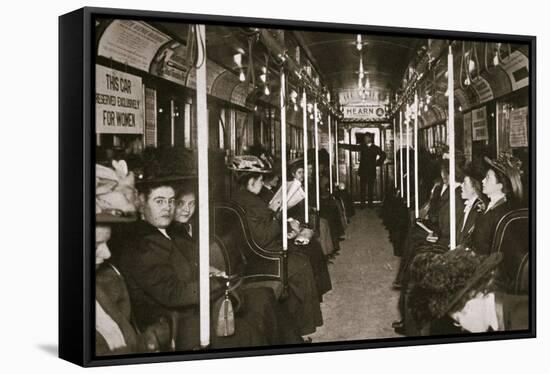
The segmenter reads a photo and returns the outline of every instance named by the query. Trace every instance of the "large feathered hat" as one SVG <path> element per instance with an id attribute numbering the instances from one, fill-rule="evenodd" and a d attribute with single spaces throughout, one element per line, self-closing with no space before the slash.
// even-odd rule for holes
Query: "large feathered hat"
<path id="1" fill-rule="evenodd" d="M 496 253 L 486 256 L 478 255 L 474 252 L 461 249 L 444 252 L 446 253 L 428 252 L 422 253 L 416 256 L 411 265 L 410 271 L 413 284 L 410 294 L 409 303 L 413 317 L 420 323 L 425 323 L 431 320 L 440 318 L 460 308 L 462 302 L 467 301 L 469 293 L 478 288 L 490 285 L 493 273 L 502 259 L 502 254 Z"/>
<path id="2" fill-rule="evenodd" d="M 491 159 L 487 157 L 484 157 L 485 161 L 493 168 L 499 171 L 505 175 L 509 181 L 511 186 L 514 197 L 520 201 L 523 197 L 523 187 L 521 179 L 522 170 L 521 169 L 522 163 L 519 159 L 515 157 L 510 153 L 504 152 L 506 153 L 501 153 L 497 159 Z"/>
<path id="3" fill-rule="evenodd" d="M 96 222 L 101 223 L 106 223 L 129 222 L 136 220 L 137 216 L 136 209 L 136 196 L 134 174 L 128 171 L 127 165 L 125 161 L 112 161 L 112 168 L 97 164 L 95 174 L 96 196 L 95 200 Z"/>

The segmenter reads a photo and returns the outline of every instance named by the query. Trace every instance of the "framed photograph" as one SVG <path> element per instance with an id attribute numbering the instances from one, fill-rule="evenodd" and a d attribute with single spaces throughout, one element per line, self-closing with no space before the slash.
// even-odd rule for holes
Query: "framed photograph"
<path id="1" fill-rule="evenodd" d="M 536 37 L 530 36 L 418 29 L 99 8 L 84 8 L 59 17 L 59 148 L 60 170 L 59 211 L 59 357 L 79 365 L 94 366 L 520 338 L 536 337 L 535 161 Z"/>

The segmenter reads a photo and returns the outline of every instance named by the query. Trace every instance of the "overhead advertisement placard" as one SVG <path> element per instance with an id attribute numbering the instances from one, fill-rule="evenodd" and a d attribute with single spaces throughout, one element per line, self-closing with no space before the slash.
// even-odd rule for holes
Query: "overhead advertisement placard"
<path id="1" fill-rule="evenodd" d="M 502 67 L 507 74 L 509 76 L 513 91 L 529 85 L 529 72 L 528 70 L 529 62 L 529 58 L 519 51 L 516 50 L 509 56 L 503 60 Z"/>
<path id="2" fill-rule="evenodd" d="M 523 107 L 511 111 L 510 118 L 510 130 L 509 139 L 510 147 L 514 148 L 521 147 L 528 147 L 528 128 L 527 124 L 528 120 L 528 107 Z"/>
<path id="3" fill-rule="evenodd" d="M 351 105 L 355 104 L 359 105 L 366 104 L 384 104 L 389 102 L 389 91 L 381 89 L 374 87 L 376 88 L 365 89 L 367 88 L 357 88 L 341 89 L 338 91 L 339 103 L 342 105 Z"/>
<path id="4" fill-rule="evenodd" d="M 166 44 L 159 52 L 152 64 L 150 69 L 151 73 L 166 79 L 182 85 L 185 85 L 186 80 L 190 67 L 186 61 L 187 47 L 177 42 Z"/>
<path id="5" fill-rule="evenodd" d="M 96 93 L 95 97 L 96 107 L 96 133 L 121 134 L 143 134 L 143 98 L 142 79 L 140 77 L 104 67 L 100 65 L 96 65 Z"/>
<path id="6" fill-rule="evenodd" d="M 103 56 L 144 71 L 149 72 L 150 65 L 161 46 L 170 41 L 169 37 L 146 23 L 141 21 L 127 20 L 115 20 L 106 28 L 100 39 L 98 47 L 98 55 Z"/>
<path id="7" fill-rule="evenodd" d="M 486 107 L 481 107 L 483 108 L 476 109 L 472 111 L 472 140 L 475 141 L 488 140 L 488 133 L 487 120 Z"/>
<path id="8" fill-rule="evenodd" d="M 344 120 L 352 121 L 381 121 L 386 120 L 386 111 L 384 105 L 362 105 L 360 106 L 344 106 L 343 108 Z"/>

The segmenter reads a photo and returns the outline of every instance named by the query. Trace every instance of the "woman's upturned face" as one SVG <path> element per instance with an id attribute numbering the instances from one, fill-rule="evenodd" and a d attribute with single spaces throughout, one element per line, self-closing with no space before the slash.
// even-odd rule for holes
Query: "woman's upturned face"
<path id="1" fill-rule="evenodd" d="M 175 221 L 182 223 L 187 223 L 193 216 L 195 211 L 196 205 L 196 198 L 194 193 L 190 192 L 179 197 L 176 202 L 175 215 Z"/>
<path id="2" fill-rule="evenodd" d="M 482 190 L 483 193 L 490 197 L 491 196 L 499 192 L 502 192 L 502 184 L 498 182 L 494 170 L 490 169 L 487 172 L 485 177 L 482 182 L 483 189 Z"/>
<path id="3" fill-rule="evenodd" d="M 250 178 L 247 185 L 247 190 L 254 194 L 259 194 L 263 186 L 263 176 L 261 175 L 257 178 Z"/>
<path id="4" fill-rule="evenodd" d="M 472 181 L 470 177 L 466 176 L 462 184 L 462 191 L 461 195 L 462 199 L 467 200 L 473 199 L 473 198 L 477 197 L 477 194 L 473 186 Z"/>
<path id="5" fill-rule="evenodd" d="M 107 245 L 107 243 L 111 236 L 111 228 L 107 226 L 96 226 L 95 233 L 96 238 L 95 245 L 96 267 L 97 268 L 106 260 L 111 257 L 111 253 Z"/>
<path id="6" fill-rule="evenodd" d="M 293 176 L 294 178 L 302 183 L 303 183 L 304 179 L 304 169 L 302 168 L 298 168 L 293 174 Z"/>

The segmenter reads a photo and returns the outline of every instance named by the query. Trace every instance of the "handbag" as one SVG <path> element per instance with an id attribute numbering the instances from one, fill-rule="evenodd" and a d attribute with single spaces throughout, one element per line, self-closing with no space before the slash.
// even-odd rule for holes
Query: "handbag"
<path id="1" fill-rule="evenodd" d="M 241 283 L 241 279 L 239 277 L 232 285 L 230 279 L 227 279 L 225 292 L 214 304 L 213 309 L 217 316 L 216 323 L 216 336 L 221 337 L 225 337 L 232 336 L 235 332 L 235 315 L 240 308 L 241 304 L 242 304 L 241 297 L 238 292 L 238 288 Z"/>

